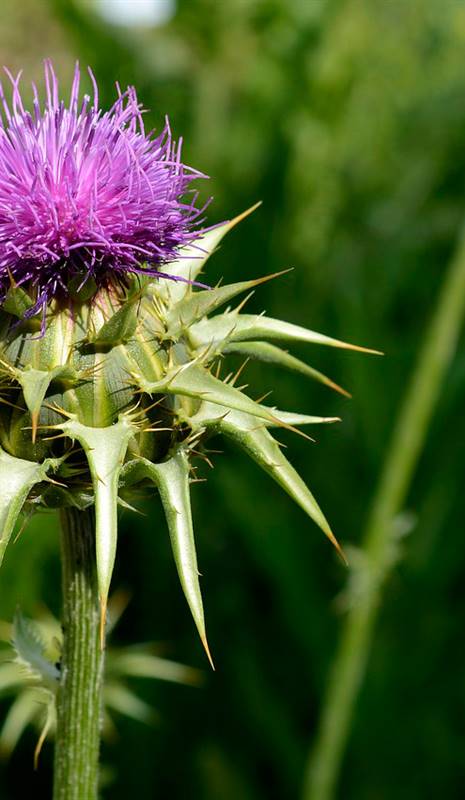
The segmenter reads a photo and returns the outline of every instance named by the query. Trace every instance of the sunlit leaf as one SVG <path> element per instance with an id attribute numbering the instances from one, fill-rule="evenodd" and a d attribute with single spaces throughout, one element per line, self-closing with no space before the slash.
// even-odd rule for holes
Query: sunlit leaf
<path id="1" fill-rule="evenodd" d="M 235 312 L 231 312 L 202 320 L 191 327 L 189 334 L 194 344 L 198 347 L 224 342 L 236 342 L 261 339 L 273 339 L 292 342 L 303 342 L 359 351 L 368 353 L 379 354 L 379 351 L 373 350 L 332 338 L 325 335 L 290 323 L 260 315 L 239 314 Z"/>

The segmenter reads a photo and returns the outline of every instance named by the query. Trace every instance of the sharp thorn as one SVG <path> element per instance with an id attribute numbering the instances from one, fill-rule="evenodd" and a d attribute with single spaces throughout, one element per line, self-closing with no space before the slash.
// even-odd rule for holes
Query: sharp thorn
<path id="1" fill-rule="evenodd" d="M 107 600 L 100 597 L 100 623 L 99 628 L 100 644 L 100 648 L 102 652 L 105 647 L 105 632 L 106 620 L 107 604 Z"/>
<path id="2" fill-rule="evenodd" d="M 32 442 L 34 445 L 36 441 L 40 410 L 35 410 L 31 415 L 31 420 Z"/>
<path id="3" fill-rule="evenodd" d="M 214 664 L 209 647 L 205 634 L 201 636 L 201 641 L 208 659 L 208 660 L 213 671 L 215 671 L 215 667 Z"/>
<path id="4" fill-rule="evenodd" d="M 239 303 L 234 312 L 235 314 L 239 314 L 245 306 L 246 304 L 253 295 L 254 293 L 252 290 L 250 293 L 245 296 L 243 300 Z"/>
<path id="5" fill-rule="evenodd" d="M 230 228 L 234 227 L 247 217 L 253 213 L 256 209 L 262 205 L 262 201 L 258 201 L 258 202 L 231 220 L 230 220 L 229 224 Z"/>
<path id="6" fill-rule="evenodd" d="M 368 348 L 350 343 L 340 341 L 337 346 L 342 349 L 346 349 L 354 351 L 361 352 L 368 354 L 378 355 L 383 356 L 384 352 L 374 349 Z"/>

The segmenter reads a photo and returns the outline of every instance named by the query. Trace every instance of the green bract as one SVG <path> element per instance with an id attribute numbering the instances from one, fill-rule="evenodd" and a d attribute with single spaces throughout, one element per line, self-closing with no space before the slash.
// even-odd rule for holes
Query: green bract
<path id="1" fill-rule="evenodd" d="M 204 646 L 208 652 L 193 533 L 189 487 L 192 461 L 209 437 L 220 433 L 240 445 L 303 509 L 338 547 L 328 524 L 308 487 L 289 463 L 269 429 L 335 421 L 267 408 L 236 387 L 234 378 L 219 378 L 219 366 L 229 352 L 294 369 L 338 389 L 329 379 L 280 348 L 275 342 L 297 341 L 361 350 L 357 347 L 267 316 L 244 314 L 241 306 L 221 312 L 221 307 L 249 291 L 266 278 L 201 290 L 188 283 L 133 277 L 131 283 L 99 291 L 91 300 L 75 292 L 73 301 L 49 306 L 43 336 L 39 318 L 23 319 L 30 300 L 23 290 L 13 285 L 0 316 L 1 401 L 0 426 L 0 559 L 22 508 L 75 506 L 82 509 L 95 503 L 97 565 L 103 624 L 116 549 L 118 503 L 128 505 L 136 491 L 147 486 L 158 491 L 163 505 L 180 580 Z M 169 266 L 169 273 L 193 282 L 221 239 L 242 217 L 209 231 Z"/>

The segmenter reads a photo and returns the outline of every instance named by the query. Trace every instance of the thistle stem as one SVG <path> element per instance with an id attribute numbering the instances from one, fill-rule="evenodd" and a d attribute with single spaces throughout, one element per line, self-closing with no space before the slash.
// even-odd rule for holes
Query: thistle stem
<path id="1" fill-rule="evenodd" d="M 465 239 L 463 235 L 448 269 L 435 312 L 397 419 L 363 539 L 363 552 L 369 577 L 366 590 L 349 611 L 342 626 L 338 650 L 334 659 L 315 743 L 308 760 L 303 795 L 304 800 L 330 800 L 334 797 L 358 693 L 363 681 L 383 586 L 395 562 L 393 555 L 395 519 L 403 507 L 426 437 L 440 389 L 456 348 L 465 311 Z"/>
<path id="2" fill-rule="evenodd" d="M 63 648 L 61 664 L 61 677 L 57 700 L 57 723 L 54 772 L 54 800 L 97 800 L 99 744 L 100 738 L 103 655 L 99 638 L 100 607 L 96 573 L 95 538 L 95 521 L 93 509 L 81 511 L 71 508 L 61 510 L 61 541 L 63 597 Z"/>

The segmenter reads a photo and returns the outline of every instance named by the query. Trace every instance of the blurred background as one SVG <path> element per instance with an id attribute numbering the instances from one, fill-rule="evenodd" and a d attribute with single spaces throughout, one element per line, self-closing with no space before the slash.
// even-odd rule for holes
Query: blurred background
<path id="1" fill-rule="evenodd" d="M 342 544 L 358 544 L 401 397 L 421 345 L 465 211 L 465 5 L 449 0 L 122 0 L 3 0 L 0 24 L 0 60 L 13 71 L 24 68 L 24 85 L 41 78 L 43 57 L 52 57 L 67 93 L 75 59 L 92 66 L 99 82 L 102 106 L 113 102 L 116 81 L 135 84 L 152 126 L 160 128 L 167 113 L 176 136 L 184 136 L 184 161 L 211 175 L 209 221 L 229 218 L 261 199 L 264 205 L 229 236 L 209 266 L 207 280 L 252 278 L 292 266 L 292 273 L 259 289 L 249 306 L 338 337 L 385 350 L 384 360 L 306 346 L 294 351 L 353 392 L 353 400 L 341 398 L 323 387 L 267 367 L 248 367 L 246 377 L 259 393 L 273 389 L 272 400 L 281 408 L 343 417 L 341 425 L 319 429 L 316 445 L 285 434 L 288 454 L 310 484 Z M 348 574 L 322 535 L 284 493 L 242 455 L 226 445 L 193 493 L 198 553 L 210 640 L 217 671 L 209 671 L 178 582 L 163 518 L 156 500 L 142 508 L 146 516 L 123 515 L 114 587 L 128 591 L 132 599 L 113 638 L 118 643 L 157 640 L 162 654 L 205 671 L 199 688 L 144 681 L 131 685 L 158 713 L 152 726 L 121 718 L 102 753 L 108 782 L 102 797 L 168 797 L 174 800 L 280 800 L 299 797 L 305 758 L 316 727 L 327 672 L 335 650 Z M 366 681 L 358 704 L 338 796 L 343 800 L 395 800 L 465 796 L 465 626 L 463 488 L 465 457 L 465 351 L 461 346 L 448 375 L 409 499 L 399 561 L 385 591 Z M 36 616 L 44 606 L 59 614 L 60 592 L 57 529 L 53 515 L 44 515 L 29 525 L 7 555 L 1 577 L 0 617 L 10 621 L 18 604 L 27 615 Z M 53 746 L 45 744 L 39 772 L 32 771 L 36 732 L 29 730 L 11 759 L 0 764 L 1 798 L 16 800 L 35 792 L 48 797 Z"/>

